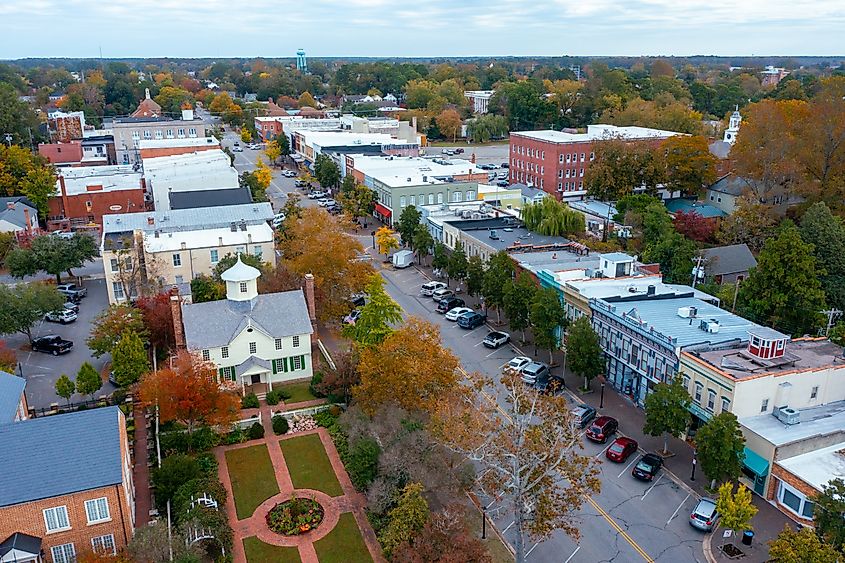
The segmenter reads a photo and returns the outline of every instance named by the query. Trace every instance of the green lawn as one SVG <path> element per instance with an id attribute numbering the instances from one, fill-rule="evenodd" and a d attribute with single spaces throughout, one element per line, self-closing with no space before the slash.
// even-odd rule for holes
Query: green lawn
<path id="1" fill-rule="evenodd" d="M 278 386 L 274 386 L 274 389 L 281 389 L 291 395 L 290 399 L 285 400 L 286 404 L 310 401 L 317 399 L 310 391 L 310 382 L 304 381 L 306 382 L 299 382 L 286 384 Z"/>
<path id="2" fill-rule="evenodd" d="M 301 561 L 297 547 L 286 547 L 270 545 L 253 536 L 243 539 L 243 543 L 248 563 L 300 563 Z"/>
<path id="3" fill-rule="evenodd" d="M 343 491 L 337 479 L 326 452 L 318 435 L 310 434 L 287 439 L 281 440 L 280 445 L 295 488 L 304 488 L 318 490 L 332 496 L 343 496 Z"/>
<path id="4" fill-rule="evenodd" d="M 239 520 L 249 517 L 259 505 L 269 498 L 279 493 L 279 490 L 271 460 L 266 446 L 262 444 L 254 446 L 226 451 L 225 455 L 229 474 L 231 480 L 237 515 Z"/>
<path id="5" fill-rule="evenodd" d="M 373 560 L 368 550 L 352 513 L 342 513 L 337 525 L 328 535 L 313 543 L 320 563 L 329 563 L 364 562 Z"/>

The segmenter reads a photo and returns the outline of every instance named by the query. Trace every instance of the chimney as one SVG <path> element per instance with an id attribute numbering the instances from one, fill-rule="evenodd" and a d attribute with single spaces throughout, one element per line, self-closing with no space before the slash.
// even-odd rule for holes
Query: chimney
<path id="1" fill-rule="evenodd" d="M 175 343 L 177 349 L 185 349 L 185 344 L 184 327 L 183 325 L 181 307 L 181 298 L 177 287 L 172 287 L 170 290 L 170 299 L 171 313 L 174 327 Z"/>
<path id="2" fill-rule="evenodd" d="M 24 207 L 24 214 L 26 226 L 25 227 L 25 231 L 28 235 L 31 231 L 32 227 L 31 220 L 28 208 Z"/>
<path id="3" fill-rule="evenodd" d="M 64 217 L 68 217 L 69 202 L 68 199 L 65 182 L 65 179 L 63 175 L 59 175 L 58 179 L 60 184 L 61 193 L 62 209 L 62 214 Z"/>
<path id="4" fill-rule="evenodd" d="M 14 201 L 11 201 L 7 202 L 7 209 L 10 210 L 14 210 L 15 208 L 15 203 Z"/>
<path id="5" fill-rule="evenodd" d="M 315 300 L 314 277 L 310 272 L 304 275 L 305 281 L 305 286 L 304 290 L 306 302 L 308 309 L 309 318 L 311 322 L 313 330 L 311 338 L 312 344 L 316 344 L 317 337 L 316 328 L 316 307 Z"/>

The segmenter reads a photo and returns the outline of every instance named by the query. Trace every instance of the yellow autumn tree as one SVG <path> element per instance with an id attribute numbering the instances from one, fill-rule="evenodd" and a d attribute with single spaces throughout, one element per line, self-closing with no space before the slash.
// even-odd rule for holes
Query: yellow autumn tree
<path id="1" fill-rule="evenodd" d="M 248 128 L 242 128 L 240 132 L 240 137 L 242 142 L 247 143 L 253 142 L 252 141 L 252 135 Z"/>
<path id="2" fill-rule="evenodd" d="M 308 91 L 304 91 L 300 96 L 298 100 L 298 104 L 300 108 L 307 107 L 317 108 L 317 103 L 313 96 Z"/>
<path id="3" fill-rule="evenodd" d="M 376 245 L 379 253 L 386 255 L 392 250 L 399 249 L 399 243 L 396 237 L 396 233 L 387 226 L 383 226 L 378 229 L 375 235 Z"/>

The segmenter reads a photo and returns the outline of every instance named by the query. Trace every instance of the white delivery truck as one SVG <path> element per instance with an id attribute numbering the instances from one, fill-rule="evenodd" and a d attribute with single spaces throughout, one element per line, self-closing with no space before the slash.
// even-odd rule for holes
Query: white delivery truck
<path id="1" fill-rule="evenodd" d="M 395 268 L 400 269 L 408 267 L 413 263 L 413 252 L 409 250 L 402 250 L 395 253 L 392 257 L 392 262 Z"/>

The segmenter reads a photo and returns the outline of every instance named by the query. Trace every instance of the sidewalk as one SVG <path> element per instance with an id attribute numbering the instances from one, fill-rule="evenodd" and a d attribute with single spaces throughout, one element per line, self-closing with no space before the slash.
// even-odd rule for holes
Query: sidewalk
<path id="1" fill-rule="evenodd" d="M 149 457 L 147 431 L 146 409 L 141 407 L 140 402 L 136 400 L 133 406 L 133 415 L 135 423 L 135 432 L 133 478 L 136 495 L 135 502 L 135 528 L 139 529 L 147 525 L 150 521 L 151 499 L 150 480 Z"/>

